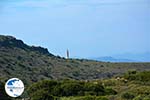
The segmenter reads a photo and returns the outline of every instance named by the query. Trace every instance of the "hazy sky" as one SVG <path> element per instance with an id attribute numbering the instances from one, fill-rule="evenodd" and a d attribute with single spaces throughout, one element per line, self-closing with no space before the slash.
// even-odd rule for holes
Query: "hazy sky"
<path id="1" fill-rule="evenodd" d="M 66 49 L 69 49 L 71 57 L 84 57 L 82 58 L 91 57 L 108 56 L 110 55 L 128 53 L 137 53 L 150 52 L 150 0 L 0 0 L 0 34 L 11 35 L 23 40 L 26 44 L 33 45 L 42 46 L 48 48 L 50 52 L 56 55 L 65 56 Z"/>

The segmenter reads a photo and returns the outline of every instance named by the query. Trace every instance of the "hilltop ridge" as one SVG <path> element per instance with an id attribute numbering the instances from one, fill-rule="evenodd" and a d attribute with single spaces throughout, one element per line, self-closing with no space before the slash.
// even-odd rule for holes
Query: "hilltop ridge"
<path id="1" fill-rule="evenodd" d="M 19 40 L 12 36 L 8 36 L 0 35 L 0 47 L 9 47 L 14 48 L 14 47 L 26 50 L 36 51 L 42 54 L 47 54 L 48 55 L 55 56 L 50 53 L 49 52 L 47 48 L 39 47 L 41 46 L 29 46 L 25 44 L 22 40 Z"/>

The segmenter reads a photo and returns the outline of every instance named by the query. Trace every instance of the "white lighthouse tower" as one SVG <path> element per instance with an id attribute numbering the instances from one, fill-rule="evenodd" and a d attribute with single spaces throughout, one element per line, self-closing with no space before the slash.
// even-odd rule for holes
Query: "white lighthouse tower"
<path id="1" fill-rule="evenodd" d="M 66 58 L 69 59 L 69 50 L 67 48 L 66 54 Z"/>

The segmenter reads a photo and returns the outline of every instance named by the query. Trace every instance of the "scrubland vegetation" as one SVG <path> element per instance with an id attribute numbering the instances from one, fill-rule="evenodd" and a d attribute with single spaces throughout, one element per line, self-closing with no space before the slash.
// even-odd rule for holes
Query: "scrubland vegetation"
<path id="1" fill-rule="evenodd" d="M 48 50 L 44 48 L 40 47 L 29 46 L 23 43 L 24 42 L 13 37 L 7 36 L 0 36 L 0 100 L 22 100 L 23 97 L 26 100 L 150 100 L 150 62 L 144 63 L 118 63 L 102 62 L 90 60 L 82 59 L 66 59 L 62 57 L 56 56 L 48 52 Z M 25 85 L 25 92 L 21 97 L 13 99 L 8 97 L 4 89 L 4 84 L 9 78 L 13 78 L 15 77 L 21 79 Z"/>
<path id="2" fill-rule="evenodd" d="M 0 100 L 20 100 L 23 98 L 25 98 L 25 100 L 150 100 L 150 71 L 136 72 L 138 71 L 128 71 L 127 73 L 121 76 L 114 77 L 109 79 L 95 80 L 88 81 L 82 80 L 67 80 L 69 79 L 63 80 L 45 80 L 37 82 L 27 86 L 25 90 L 25 92 L 21 97 L 14 99 L 8 97 L 5 92 L 4 88 L 4 84 L 5 83 L 1 82 L 1 86 Z"/>
<path id="3" fill-rule="evenodd" d="M 108 79 L 98 80 L 89 81 L 65 80 L 60 81 L 50 80 L 46 80 L 35 83 L 28 87 L 28 93 L 31 100 L 150 100 L 150 71 L 138 72 L 134 71 L 130 71 L 128 72 L 122 76 L 120 76 Z"/>

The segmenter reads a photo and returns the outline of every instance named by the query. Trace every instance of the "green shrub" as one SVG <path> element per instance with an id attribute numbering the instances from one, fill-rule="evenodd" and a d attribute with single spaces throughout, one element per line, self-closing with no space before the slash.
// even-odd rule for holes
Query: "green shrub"
<path id="1" fill-rule="evenodd" d="M 150 100 L 150 95 L 146 96 L 143 96 L 139 95 L 137 96 L 132 100 Z"/>
<path id="2" fill-rule="evenodd" d="M 92 91 L 85 91 L 84 94 L 86 96 L 92 96 L 92 95 L 96 96 L 98 94 L 96 92 Z"/>
<path id="3" fill-rule="evenodd" d="M 39 82 L 34 84 L 29 87 L 27 91 L 29 95 L 31 98 L 31 99 L 36 100 L 43 100 L 43 99 L 40 99 L 43 98 L 48 98 L 48 99 L 44 99 L 45 100 L 47 100 L 50 98 L 52 98 L 52 94 L 51 94 L 53 89 L 58 83 L 55 81 L 44 80 L 44 81 Z M 52 99 L 50 99 L 50 100 L 54 100 Z"/>
<path id="4" fill-rule="evenodd" d="M 82 97 L 78 99 L 75 100 L 94 100 L 96 98 L 93 96 L 86 96 Z"/>
<path id="5" fill-rule="evenodd" d="M 48 91 L 42 90 L 38 90 L 40 91 L 35 92 L 32 96 L 31 100 L 54 100 L 54 97 L 47 92 Z"/>
<path id="6" fill-rule="evenodd" d="M 139 95 L 140 96 L 136 96 L 133 100 L 143 100 L 143 97 Z"/>
<path id="7" fill-rule="evenodd" d="M 78 95 L 78 92 L 81 91 L 82 91 L 83 86 L 76 82 L 68 82 L 70 83 L 65 83 L 61 84 L 61 87 L 62 91 L 61 92 L 62 96 L 73 96 Z"/>
<path id="8" fill-rule="evenodd" d="M 127 93 L 123 93 L 122 96 L 123 99 L 132 100 L 135 96 L 133 94 L 126 92 Z"/>
<path id="9" fill-rule="evenodd" d="M 109 100 L 105 97 L 98 97 L 94 100 Z"/>
<path id="10" fill-rule="evenodd" d="M 111 88 L 106 88 L 105 91 L 106 94 L 109 95 L 116 95 L 118 93 L 116 91 Z"/>
<path id="11" fill-rule="evenodd" d="M 143 72 L 137 72 L 139 73 L 135 72 L 128 72 L 127 75 L 126 73 L 124 77 L 129 80 L 134 80 L 144 82 L 150 82 L 150 71 L 145 71 Z"/>
<path id="12" fill-rule="evenodd" d="M 93 95 L 98 95 L 96 96 L 101 95 L 105 95 L 105 90 L 103 86 L 102 85 L 102 84 L 97 83 L 99 84 L 92 83 L 88 82 L 90 83 L 86 83 L 84 89 L 85 87 L 85 90 L 89 92 L 90 91 L 91 93 L 91 91 L 95 94 Z"/>

